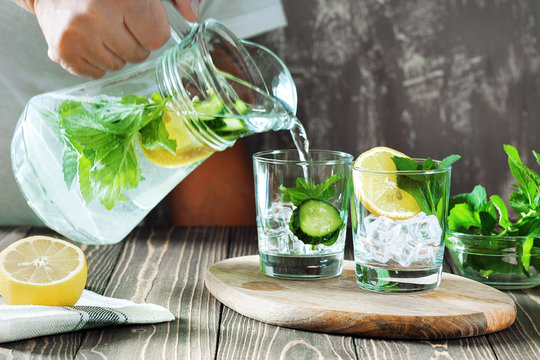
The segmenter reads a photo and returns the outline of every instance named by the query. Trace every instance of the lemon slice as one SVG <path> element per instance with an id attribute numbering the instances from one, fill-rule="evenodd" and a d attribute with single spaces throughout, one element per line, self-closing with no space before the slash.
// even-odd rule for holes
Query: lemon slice
<path id="1" fill-rule="evenodd" d="M 65 241 L 45 236 L 33 236 L 16 241 L 0 253 L 0 294 L 6 303 L 21 305 L 26 304 L 41 305 L 70 306 L 75 304 L 83 292 L 87 278 L 87 266 L 84 253 L 80 248 Z"/>
<path id="2" fill-rule="evenodd" d="M 148 149 L 143 146 L 139 134 L 139 140 L 143 153 L 150 162 L 163 167 L 177 167 L 190 164 L 205 159 L 216 151 L 209 146 L 201 143 L 195 138 L 191 134 L 178 114 L 172 110 L 167 110 L 164 114 L 163 119 L 165 127 L 169 134 L 169 139 L 176 140 L 177 148 L 175 154 L 163 149 Z"/>
<path id="3" fill-rule="evenodd" d="M 396 170 L 396 166 L 392 160 L 393 156 L 409 158 L 408 156 L 398 151 L 385 147 L 375 147 L 361 154 L 356 160 L 352 166 L 363 169 L 363 171 L 353 171 L 353 179 L 355 192 L 358 198 L 369 212 L 377 216 L 385 216 L 394 220 L 400 220 L 412 217 L 419 213 L 421 210 L 415 199 L 408 193 L 397 186 L 397 175 L 391 172 Z"/>

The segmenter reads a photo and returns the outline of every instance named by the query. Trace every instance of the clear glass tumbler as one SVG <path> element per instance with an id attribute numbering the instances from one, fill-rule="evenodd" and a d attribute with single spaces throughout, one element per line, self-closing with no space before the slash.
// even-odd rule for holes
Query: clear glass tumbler
<path id="1" fill-rule="evenodd" d="M 379 292 L 394 293 L 420 292 L 434 289 L 440 284 L 444 251 L 444 237 L 449 196 L 451 168 L 428 170 L 400 171 L 375 171 L 352 166 L 353 194 L 351 204 L 351 216 L 357 283 L 363 289 Z M 397 203 L 408 200 L 411 211 L 404 211 Z"/>
<path id="2" fill-rule="evenodd" d="M 336 151 L 310 150 L 311 161 L 300 160 L 298 149 L 265 151 L 253 155 L 255 182 L 258 236 L 261 271 L 268 276 L 293 278 L 326 278 L 340 275 L 342 271 L 348 209 L 350 182 L 350 169 L 353 158 L 350 154 Z"/>

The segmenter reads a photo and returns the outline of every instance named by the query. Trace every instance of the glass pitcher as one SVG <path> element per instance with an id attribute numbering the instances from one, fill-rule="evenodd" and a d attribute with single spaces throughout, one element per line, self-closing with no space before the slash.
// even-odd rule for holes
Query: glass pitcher
<path id="1" fill-rule="evenodd" d="M 112 244 L 120 241 L 180 182 L 210 155 L 233 145 L 238 138 L 259 132 L 293 128 L 296 109 L 296 90 L 291 75 L 280 59 L 268 49 L 256 44 L 240 40 L 220 22 L 211 19 L 194 26 L 181 42 L 167 50 L 158 58 L 119 72 L 104 80 L 93 81 L 71 88 L 39 95 L 30 100 L 18 122 L 11 145 L 12 166 L 17 183 L 29 205 L 48 227 L 75 241 L 90 244 Z"/>

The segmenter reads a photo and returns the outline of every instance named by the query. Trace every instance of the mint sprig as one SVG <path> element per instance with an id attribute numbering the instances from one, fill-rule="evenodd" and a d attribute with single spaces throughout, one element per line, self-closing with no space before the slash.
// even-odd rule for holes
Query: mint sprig
<path id="1" fill-rule="evenodd" d="M 540 270 L 540 263 L 531 263 L 531 252 L 540 252 L 540 192 L 540 175 L 535 171 L 524 164 L 517 149 L 510 145 L 504 145 L 504 149 L 508 157 L 509 168 L 517 183 L 512 185 L 514 189 L 507 201 L 516 216 L 512 221 L 511 213 L 504 200 L 498 195 L 493 195 L 488 198 L 484 187 L 477 185 L 471 193 L 466 193 L 454 196 L 450 201 L 448 223 L 449 229 L 455 232 L 496 236 L 502 239 L 506 236 L 526 236 L 524 243 L 517 245 L 517 265 L 510 264 L 496 258 L 475 259 L 480 256 L 470 256 L 466 263 L 462 264 L 463 267 L 469 267 L 487 276 L 494 273 L 512 274 L 521 273 L 530 276 L 530 266 L 533 265 Z M 490 249 L 500 250 L 506 245 L 491 241 L 489 245 Z M 536 160 L 540 165 L 540 154 L 533 151 Z"/>
<path id="2" fill-rule="evenodd" d="M 282 192 L 282 202 L 290 202 L 297 206 L 301 205 L 305 201 L 311 199 L 323 201 L 327 202 L 334 197 L 334 188 L 332 185 L 336 182 L 341 179 L 340 175 L 336 174 L 326 179 L 323 183 L 317 185 L 311 180 L 307 181 L 302 177 L 298 177 L 296 180 L 296 187 L 288 188 L 283 185 L 279 185 Z"/>
<path id="3" fill-rule="evenodd" d="M 418 162 L 413 159 L 395 156 L 392 159 L 398 171 L 411 171 L 411 173 L 405 173 L 397 175 L 397 184 L 399 188 L 413 196 L 422 211 L 427 215 L 434 214 L 441 220 L 444 211 L 443 200 L 445 194 L 441 181 L 445 174 L 440 172 L 435 172 L 431 174 L 418 174 L 413 172 L 418 171 L 426 171 L 442 169 L 446 168 L 450 166 L 462 157 L 458 155 L 450 155 L 438 163 L 430 158 L 428 158 L 422 162 Z"/>
<path id="4" fill-rule="evenodd" d="M 169 98 L 164 99 L 155 93 L 151 99 L 136 95 L 130 95 L 118 100 L 103 99 L 95 102 L 86 102 L 67 100 L 61 103 L 57 110 L 58 129 L 65 146 L 62 158 L 62 167 L 65 181 L 68 187 L 72 187 L 77 176 L 81 195 L 88 204 L 96 197 L 108 211 L 113 208 L 117 202 L 126 200 L 125 191 L 137 187 L 142 178 L 135 142 L 136 135 L 140 132 L 143 145 L 152 149 L 161 148 L 174 153 L 176 148 L 176 141 L 168 139 L 168 133 L 162 120 Z"/>

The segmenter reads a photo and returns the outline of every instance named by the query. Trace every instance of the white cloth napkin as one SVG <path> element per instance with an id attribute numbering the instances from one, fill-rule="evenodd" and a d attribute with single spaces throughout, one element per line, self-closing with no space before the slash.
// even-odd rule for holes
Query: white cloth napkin
<path id="1" fill-rule="evenodd" d="M 153 304 L 137 304 L 128 300 L 107 297 L 84 289 L 82 296 L 74 306 L 66 307 L 27 305 L 6 305 L 0 297 L 0 343 L 13 341 L 46 335 L 56 334 L 104 326 L 131 324 L 143 324 L 165 322 L 171 321 L 175 319 L 174 315 L 167 309 Z"/>

